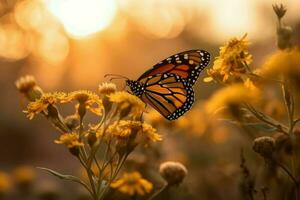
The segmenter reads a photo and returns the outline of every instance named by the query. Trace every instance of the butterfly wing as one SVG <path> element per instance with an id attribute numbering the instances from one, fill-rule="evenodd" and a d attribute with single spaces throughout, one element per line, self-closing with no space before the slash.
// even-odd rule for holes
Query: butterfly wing
<path id="1" fill-rule="evenodd" d="M 145 90 L 141 97 L 143 101 L 151 106 L 155 109 L 166 118 L 169 120 L 175 120 L 189 110 L 192 105 L 194 101 L 194 94 L 191 83 L 189 83 L 183 78 L 175 74 L 157 74 L 157 75 L 145 78 L 140 81 L 144 83 Z"/>
<path id="2" fill-rule="evenodd" d="M 139 81 L 147 77 L 156 75 L 157 74 L 175 74 L 182 78 L 186 79 L 186 81 L 193 85 L 194 85 L 199 76 L 201 71 L 209 64 L 210 59 L 210 55 L 207 51 L 201 50 L 191 50 L 189 51 L 181 52 L 181 53 L 173 55 L 167 58 L 159 63 L 155 65 L 149 70 L 144 73 L 138 80 Z"/>

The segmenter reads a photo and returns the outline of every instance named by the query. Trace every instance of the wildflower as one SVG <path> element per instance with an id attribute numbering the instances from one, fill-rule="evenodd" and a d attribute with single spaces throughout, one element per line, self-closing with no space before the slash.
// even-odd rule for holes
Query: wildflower
<path id="1" fill-rule="evenodd" d="M 141 136 L 145 138 L 146 138 L 146 140 L 155 142 L 158 141 L 162 140 L 161 136 L 157 133 L 156 129 L 154 129 L 151 125 L 144 123 L 139 122 L 141 121 L 120 120 L 115 122 L 111 125 L 108 127 L 107 132 L 109 135 L 114 136 L 120 138 L 124 138 L 128 137 L 134 133 L 132 132 L 138 131 Z"/>
<path id="2" fill-rule="evenodd" d="M 53 93 L 44 93 L 41 98 L 38 99 L 33 102 L 30 102 L 27 107 L 27 110 L 23 112 L 27 113 L 27 117 L 31 120 L 36 115 L 42 112 L 43 111 L 47 111 L 45 110 L 49 108 L 48 107 L 61 102 L 65 99 L 66 95 L 65 93 L 57 92 Z"/>
<path id="3" fill-rule="evenodd" d="M 234 78 L 241 78 L 241 76 L 247 72 L 247 67 L 252 61 L 252 56 L 248 50 L 249 43 L 246 39 L 246 33 L 241 39 L 233 38 L 222 47 L 220 49 L 220 55 L 215 59 L 213 67 L 206 72 L 209 76 L 204 79 L 205 83 L 214 80 L 222 82 L 227 82 L 231 76 Z"/>
<path id="4" fill-rule="evenodd" d="M 248 89 L 246 85 L 241 84 L 234 84 L 230 86 L 223 88 L 215 93 L 206 104 L 206 109 L 208 113 L 213 113 L 222 108 L 229 108 L 230 112 L 235 116 L 239 115 L 238 114 L 239 106 L 240 105 L 247 99 L 247 103 L 256 103 L 259 98 L 259 91 L 256 87 L 249 83 L 245 84 L 249 84 Z"/>
<path id="5" fill-rule="evenodd" d="M 98 86 L 100 87 L 98 89 L 99 93 L 103 95 L 102 102 L 103 100 L 103 106 L 105 110 L 105 113 L 107 113 L 111 110 L 112 106 L 112 102 L 110 101 L 109 100 L 108 96 L 106 96 L 116 92 L 117 90 L 116 85 L 112 83 L 102 83 L 102 84 Z"/>
<path id="6" fill-rule="evenodd" d="M 11 181 L 8 175 L 4 172 L 0 171 L 0 194 L 7 192 L 11 187 Z"/>
<path id="7" fill-rule="evenodd" d="M 257 153 L 261 155 L 262 157 L 267 158 L 271 158 L 272 155 L 275 150 L 275 139 L 271 137 L 267 136 L 263 136 L 263 137 L 256 138 L 253 143 L 253 150 Z"/>
<path id="8" fill-rule="evenodd" d="M 27 97 L 29 101 L 35 101 L 35 100 L 40 98 L 41 97 L 43 93 L 42 89 L 38 86 L 37 85 L 35 80 L 33 76 L 27 75 L 26 76 L 20 77 L 15 83 L 16 86 L 18 90 L 22 93 Z"/>
<path id="9" fill-rule="evenodd" d="M 61 135 L 59 139 L 54 141 L 57 144 L 63 144 L 67 146 L 72 154 L 76 156 L 78 156 L 79 152 L 79 147 L 84 146 L 84 144 L 83 143 L 79 141 L 79 135 L 75 133 L 68 133 Z"/>
<path id="10" fill-rule="evenodd" d="M 163 178 L 167 181 L 168 185 L 177 185 L 181 183 L 187 174 L 187 170 L 185 166 L 182 164 L 178 162 L 169 161 L 161 164 L 159 168 L 159 171 Z"/>
<path id="11" fill-rule="evenodd" d="M 133 151 L 135 147 L 139 144 L 145 144 L 147 145 L 150 141 L 154 142 L 162 140 L 161 136 L 157 133 L 156 129 L 155 129 L 150 125 L 145 123 L 141 123 L 140 121 L 121 120 L 115 122 L 111 125 L 108 128 L 106 134 L 108 135 L 107 137 L 115 138 L 117 139 L 116 148 L 117 151 L 120 156 L 125 155 L 123 154 L 128 154 Z"/>
<path id="12" fill-rule="evenodd" d="M 117 104 L 120 111 L 120 118 L 122 118 L 128 115 L 132 115 L 132 116 L 136 117 L 142 113 L 145 109 L 145 104 L 137 97 L 126 92 L 121 91 L 123 92 L 117 92 L 113 93 L 108 96 L 110 101 Z"/>
<path id="13" fill-rule="evenodd" d="M 107 95 L 108 95 L 117 91 L 116 85 L 112 83 L 105 83 L 107 82 L 103 83 L 98 86 L 98 90 L 100 94 Z"/>
<path id="14" fill-rule="evenodd" d="M 35 179 L 35 175 L 36 175 L 32 167 L 26 166 L 22 166 L 15 169 L 14 168 L 13 175 L 14 179 L 19 186 L 22 187 L 26 187 L 30 185 L 33 181 Z"/>
<path id="15" fill-rule="evenodd" d="M 97 115 L 101 115 L 103 107 L 102 102 L 98 95 L 92 92 L 85 90 L 78 90 L 80 91 L 71 92 L 67 97 L 65 100 L 65 102 L 74 101 L 74 100 L 78 101 L 78 104 L 76 106 L 78 114 L 80 117 L 82 119 L 86 113 L 86 110 L 88 110 L 96 114 Z"/>
<path id="16" fill-rule="evenodd" d="M 110 185 L 111 187 L 117 189 L 121 192 L 127 194 L 131 196 L 137 195 L 141 195 L 142 196 L 146 194 L 144 193 L 148 193 L 151 191 L 153 187 L 152 183 L 142 178 L 141 174 L 138 172 L 133 172 L 131 173 L 124 173 L 122 177 L 118 180 L 114 182 Z"/>

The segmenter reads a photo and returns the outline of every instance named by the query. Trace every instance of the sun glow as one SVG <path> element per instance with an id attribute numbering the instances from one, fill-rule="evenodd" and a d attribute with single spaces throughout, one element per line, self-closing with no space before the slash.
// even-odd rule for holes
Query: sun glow
<path id="1" fill-rule="evenodd" d="M 63 25 L 66 31 L 72 36 L 77 38 L 87 36 L 105 29 L 109 26 L 113 19 L 116 13 L 116 2 L 113 0 L 48 0 L 46 2 L 47 6 L 51 13 L 59 19 Z"/>

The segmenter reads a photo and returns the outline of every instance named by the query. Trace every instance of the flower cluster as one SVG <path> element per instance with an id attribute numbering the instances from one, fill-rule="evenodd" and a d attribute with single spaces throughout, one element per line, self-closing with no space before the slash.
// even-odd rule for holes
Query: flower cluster
<path id="1" fill-rule="evenodd" d="M 135 194 L 140 195 L 144 195 L 152 190 L 153 187 L 151 182 L 147 181 L 147 180 L 142 178 L 141 174 L 137 172 L 133 172 L 131 173 L 124 173 L 122 177 L 118 180 L 114 181 L 116 182 L 111 183 L 111 187 L 114 188 L 118 189 L 121 192 L 127 194 L 131 196 L 134 196 Z"/>
<path id="2" fill-rule="evenodd" d="M 111 83 L 103 83 L 98 88 L 99 95 L 93 92 L 86 90 L 81 90 L 68 93 L 61 92 L 47 93 L 41 92 L 39 97 L 33 98 L 28 98 L 29 103 L 25 112 L 29 119 L 33 119 L 37 114 L 42 114 L 62 133 L 58 139 L 53 142 L 66 146 L 72 155 L 73 155 L 79 160 L 86 172 L 89 183 L 85 183 L 85 180 L 75 179 L 70 176 L 66 176 L 49 169 L 45 170 L 61 178 L 71 180 L 81 184 L 87 189 L 93 198 L 99 200 L 105 198 L 110 185 L 114 181 L 127 158 L 132 151 L 139 145 L 145 146 L 153 142 L 161 141 L 162 138 L 152 126 L 142 121 L 142 115 L 145 109 L 145 104 L 137 97 L 123 91 L 117 91 L 115 85 Z M 121 184 L 120 180 L 112 184 L 112 187 L 122 188 L 121 191 L 128 191 L 129 194 L 137 194 L 142 195 L 151 191 L 152 185 L 141 178 L 139 174 L 136 173 L 132 175 L 125 175 L 126 182 Z M 39 88 L 34 80 L 30 75 L 19 79 L 16 83 L 17 88 L 27 97 L 34 86 Z M 72 102 L 76 103 L 74 113 L 64 117 L 59 110 L 61 106 Z M 86 116 L 88 112 L 94 113 L 94 122 L 90 122 L 86 125 L 87 118 Z M 136 185 L 131 186 L 134 188 L 124 189 L 126 184 L 133 181 L 135 181 L 142 186 Z M 100 149 L 105 150 L 103 155 L 98 153 Z M 104 180 L 110 184 L 102 184 Z"/>
<path id="3" fill-rule="evenodd" d="M 213 80 L 226 83 L 230 81 L 239 81 L 242 77 L 247 71 L 248 66 L 252 61 L 252 55 L 248 52 L 249 43 L 246 39 L 246 34 L 241 39 L 233 38 L 222 47 L 220 49 L 219 56 L 215 60 L 212 69 L 207 70 L 208 76 L 204 80 L 205 82 L 209 82 Z"/>

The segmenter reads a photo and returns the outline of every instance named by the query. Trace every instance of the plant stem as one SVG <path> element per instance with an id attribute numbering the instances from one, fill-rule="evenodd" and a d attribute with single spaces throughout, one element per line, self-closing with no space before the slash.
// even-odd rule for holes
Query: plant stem
<path id="1" fill-rule="evenodd" d="M 169 186 L 167 183 L 162 186 L 164 187 L 162 187 L 158 190 L 150 197 L 146 200 L 152 200 L 165 190 L 170 187 Z"/>
<path id="2" fill-rule="evenodd" d="M 294 120 L 294 110 L 295 106 L 294 104 L 294 100 L 293 96 L 288 87 L 289 87 L 287 82 L 285 81 L 283 85 L 282 86 L 282 92 L 284 99 L 288 115 L 288 120 L 289 126 L 288 133 L 290 137 L 293 137 L 293 131 L 295 123 Z M 298 188 L 298 184 L 296 175 L 295 156 L 294 148 L 293 146 L 291 162 L 293 176 L 295 179 L 295 185 L 296 189 L 295 194 L 295 199 L 298 200 L 299 198 Z"/>
<path id="3" fill-rule="evenodd" d="M 278 166 L 285 172 L 286 172 L 286 173 L 291 179 L 295 185 L 297 188 L 299 184 L 298 182 L 291 172 L 290 173 L 289 169 L 282 164 L 276 161 L 275 161 Z"/>

